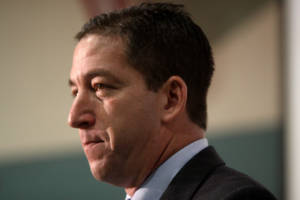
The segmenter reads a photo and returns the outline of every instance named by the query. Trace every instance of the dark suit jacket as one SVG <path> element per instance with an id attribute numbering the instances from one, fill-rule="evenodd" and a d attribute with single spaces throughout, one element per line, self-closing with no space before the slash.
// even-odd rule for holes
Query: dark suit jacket
<path id="1" fill-rule="evenodd" d="M 228 168 L 216 152 L 213 147 L 209 146 L 194 157 L 182 168 L 172 181 L 162 196 L 160 200 L 251 200 L 275 200 L 274 196 L 262 186 L 247 176 L 230 168 Z"/>

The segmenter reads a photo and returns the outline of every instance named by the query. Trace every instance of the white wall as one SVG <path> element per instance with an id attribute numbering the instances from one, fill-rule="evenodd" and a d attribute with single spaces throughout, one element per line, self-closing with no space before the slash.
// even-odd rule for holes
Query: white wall
<path id="1" fill-rule="evenodd" d="M 1 26 L 0 39 L 0 53 L 1 57 L 0 62 L 0 108 L 1 112 L 0 117 L 0 131 L 1 135 L 0 144 L 0 162 L 9 160 L 29 158 L 33 156 L 44 156 L 49 154 L 58 153 L 70 149 L 77 148 L 78 140 L 77 134 L 73 130 L 69 129 L 66 122 L 68 110 L 71 100 L 70 92 L 67 83 L 69 70 L 71 65 L 72 53 L 75 42 L 74 36 L 81 26 L 84 20 L 79 7 L 73 0 L 49 0 L 45 1 L 33 0 L 20 1 L 18 0 L 2 0 L 0 8 L 0 22 Z"/>
<path id="2" fill-rule="evenodd" d="M 223 133 L 218 130 L 231 129 L 235 129 L 241 127 L 255 127 L 267 124 L 267 125 L 279 123 L 281 114 L 280 101 L 280 93 L 281 87 L 280 83 L 281 77 L 280 72 L 281 68 L 280 64 L 281 60 L 279 45 L 280 38 L 279 31 L 279 7 L 274 1 L 270 1 L 262 6 L 251 15 L 245 19 L 241 23 L 234 27 L 219 39 L 213 43 L 214 54 L 216 62 L 216 68 L 215 75 L 209 95 L 209 124 L 210 130 L 214 133 Z"/>
<path id="3" fill-rule="evenodd" d="M 1 26 L 0 39 L 0 77 L 0 131 L 1 135 L 0 144 L 0 162 L 6 162 L 14 160 L 59 155 L 67 152 L 80 151 L 80 145 L 77 131 L 68 127 L 66 121 L 69 108 L 72 100 L 67 82 L 71 65 L 72 53 L 75 42 L 73 36 L 78 31 L 85 20 L 79 6 L 74 0 L 29 0 L 25 1 L 15 0 L 2 0 L 0 10 L 0 22 Z M 214 132 L 218 130 L 234 128 L 247 125 L 251 126 L 259 124 L 276 123 L 280 116 L 279 101 L 279 65 L 280 61 L 279 48 L 279 11 L 277 5 L 274 1 L 270 1 L 241 22 L 216 41 L 212 41 L 216 62 L 216 72 L 209 95 L 209 131 Z"/>

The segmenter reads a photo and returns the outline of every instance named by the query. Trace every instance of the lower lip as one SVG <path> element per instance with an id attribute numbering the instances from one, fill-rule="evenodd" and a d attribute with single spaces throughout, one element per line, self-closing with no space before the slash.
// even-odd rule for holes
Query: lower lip
<path id="1" fill-rule="evenodd" d="M 84 147 L 86 150 L 92 150 L 96 148 L 96 149 L 100 148 L 104 148 L 103 147 L 104 142 L 93 142 L 91 143 L 85 144 Z"/>

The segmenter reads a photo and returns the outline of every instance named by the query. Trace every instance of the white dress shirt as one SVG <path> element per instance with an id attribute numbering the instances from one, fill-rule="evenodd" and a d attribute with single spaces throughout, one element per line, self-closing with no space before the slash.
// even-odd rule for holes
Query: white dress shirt
<path id="1" fill-rule="evenodd" d="M 206 138 L 202 138 L 186 146 L 182 149 L 173 155 L 161 165 L 157 169 L 154 173 L 152 173 L 135 193 L 131 198 L 128 194 L 126 197 L 126 200 L 158 200 L 162 195 L 167 188 L 170 183 L 175 176 L 186 163 L 193 157 L 202 150 L 208 146 L 208 142 Z"/>

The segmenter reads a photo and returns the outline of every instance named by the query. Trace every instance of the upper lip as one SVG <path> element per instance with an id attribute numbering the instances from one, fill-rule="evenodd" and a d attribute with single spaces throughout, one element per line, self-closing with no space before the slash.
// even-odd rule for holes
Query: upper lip
<path id="1" fill-rule="evenodd" d="M 93 143 L 97 143 L 104 142 L 103 138 L 99 136 L 97 135 L 99 134 L 92 134 L 88 132 L 84 133 L 81 133 L 85 136 L 82 139 L 82 143 L 83 145 L 87 145 Z"/>
<path id="2" fill-rule="evenodd" d="M 92 139 L 87 139 L 82 143 L 85 145 L 87 145 L 92 143 L 96 143 L 105 142 L 103 140 L 98 137 L 96 137 Z"/>

